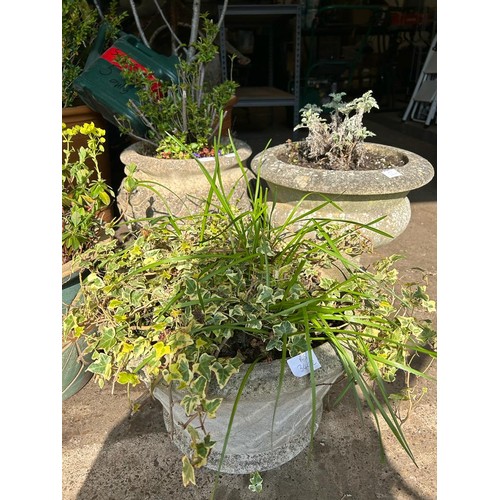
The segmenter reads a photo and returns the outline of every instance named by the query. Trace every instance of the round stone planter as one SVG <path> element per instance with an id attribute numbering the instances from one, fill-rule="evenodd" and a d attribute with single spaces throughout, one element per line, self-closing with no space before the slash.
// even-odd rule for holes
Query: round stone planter
<path id="1" fill-rule="evenodd" d="M 295 377 L 287 365 L 273 423 L 281 361 L 277 360 L 270 363 L 264 362 L 257 364 L 250 375 L 237 407 L 221 469 L 223 473 L 244 474 L 276 468 L 291 460 L 309 445 L 311 436 L 312 406 L 310 380 L 309 376 Z M 217 470 L 226 433 L 235 398 L 246 371 L 247 365 L 243 365 L 238 374 L 234 375 L 223 389 L 211 385 L 210 397 L 222 397 L 223 401 L 214 419 L 206 419 L 204 425 L 212 440 L 217 442 L 210 454 L 206 468 Z M 190 455 L 190 437 L 187 431 L 180 424 L 188 419 L 179 403 L 183 396 L 182 392 L 172 389 L 172 407 L 170 403 L 170 389 L 161 382 L 154 390 L 154 396 L 162 403 L 165 424 L 176 445 L 185 454 Z M 316 432 L 322 416 L 323 399 L 330 387 L 343 372 L 342 363 L 329 343 L 325 343 L 314 350 L 321 367 L 315 370 L 316 392 L 316 420 L 313 428 Z M 170 423 L 174 423 L 173 433 Z"/>
<path id="2" fill-rule="evenodd" d="M 124 165 L 135 164 L 137 168 L 134 174 L 135 178 L 148 184 L 151 188 L 144 186 L 139 186 L 130 194 L 125 191 L 123 181 L 118 191 L 117 202 L 119 210 L 127 220 L 161 216 L 171 214 L 181 217 L 197 213 L 207 197 L 210 190 L 210 184 L 196 159 L 186 160 L 157 159 L 147 154 L 152 154 L 146 142 L 137 142 L 125 149 L 121 154 L 120 158 Z M 234 153 L 219 157 L 220 173 L 222 181 L 222 186 L 228 196 L 232 192 L 231 199 L 232 203 L 244 209 L 249 208 L 249 198 L 247 194 L 247 185 L 241 168 Z M 246 166 L 246 161 L 252 153 L 251 148 L 244 141 L 233 140 L 239 156 L 248 176 L 253 177 L 250 170 Z M 215 172 L 216 162 L 214 158 L 199 159 L 212 176 Z"/>
<path id="3" fill-rule="evenodd" d="M 398 236 L 406 229 L 411 217 L 411 207 L 407 196 L 409 192 L 427 184 L 434 177 L 434 169 L 427 160 L 416 154 L 399 148 L 373 143 L 364 143 L 366 148 L 382 156 L 396 157 L 405 163 L 401 166 L 384 169 L 349 171 L 314 169 L 290 164 L 282 161 L 287 146 L 283 144 L 268 149 L 256 155 L 251 163 L 252 170 L 260 173 L 261 178 L 268 184 L 270 192 L 269 203 L 276 202 L 273 215 L 273 223 L 282 224 L 304 196 L 308 195 L 306 200 L 302 201 L 297 211 L 297 215 L 303 214 L 328 200 L 332 201 L 339 206 L 341 210 L 336 209 L 331 203 L 314 214 L 315 218 L 321 217 L 348 220 L 364 224 L 370 223 L 380 217 L 385 218 L 372 226 L 389 234 L 391 238 L 363 228 L 362 233 L 371 240 L 374 248 L 388 243 Z"/>

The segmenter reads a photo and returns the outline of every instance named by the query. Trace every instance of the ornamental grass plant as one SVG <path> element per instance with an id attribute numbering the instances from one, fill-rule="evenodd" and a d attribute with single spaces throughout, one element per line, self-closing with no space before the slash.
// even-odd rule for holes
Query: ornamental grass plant
<path id="1" fill-rule="evenodd" d="M 212 188 L 200 212 L 183 218 L 170 216 L 151 218 L 138 229 L 132 229 L 125 240 L 114 239 L 98 243 L 78 260 L 90 273 L 81 288 L 81 301 L 73 306 L 64 319 L 65 335 L 85 335 L 93 361 L 89 367 L 100 386 L 120 384 L 131 386 L 145 384 L 151 391 L 160 380 L 184 392 L 185 424 L 192 438 L 191 452 L 181 459 L 184 486 L 195 483 L 195 469 L 205 465 L 214 443 L 204 429 L 204 419 L 216 417 L 221 398 L 212 398 L 209 389 L 211 383 L 223 387 L 242 367 L 273 359 L 281 359 L 281 374 L 276 383 L 279 394 L 287 358 L 306 352 L 312 367 L 312 347 L 327 342 L 332 345 L 343 365 L 345 374 L 339 400 L 350 392 L 371 411 L 377 423 L 385 421 L 405 451 L 414 459 L 390 395 L 390 386 L 399 371 L 421 377 L 428 376 L 414 366 L 418 357 L 436 358 L 435 335 L 431 320 L 436 305 L 426 292 L 425 279 L 420 283 L 400 284 L 394 264 L 400 257 L 394 256 L 381 260 L 368 270 L 360 266 L 355 257 L 366 250 L 358 229 L 366 226 L 349 221 L 314 218 L 316 208 L 301 215 L 297 207 L 279 227 L 271 223 L 272 208 L 267 202 L 267 193 L 258 175 L 254 181 L 247 179 L 252 204 L 248 211 L 240 211 L 233 206 L 230 193 L 223 190 L 218 168 L 213 176 L 198 162 Z M 315 378 L 311 370 L 312 405 L 315 409 Z M 133 169 L 129 169 L 129 188 L 134 187 Z M 243 176 L 247 172 L 240 161 Z"/>

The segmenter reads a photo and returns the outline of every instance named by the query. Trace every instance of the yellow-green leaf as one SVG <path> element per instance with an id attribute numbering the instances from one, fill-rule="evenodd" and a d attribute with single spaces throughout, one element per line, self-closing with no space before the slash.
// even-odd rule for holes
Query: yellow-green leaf
<path id="1" fill-rule="evenodd" d="M 196 484 L 194 472 L 194 469 L 187 456 L 183 456 L 182 461 L 182 476 L 183 484 L 186 488 L 190 483 L 194 485 Z"/>
<path id="2" fill-rule="evenodd" d="M 171 348 L 169 345 L 165 345 L 162 341 L 160 341 L 153 345 L 155 351 L 155 355 L 157 360 L 162 358 L 162 357 L 171 353 Z"/>
<path id="3" fill-rule="evenodd" d="M 117 381 L 120 384 L 125 385 L 130 384 L 134 386 L 140 383 L 140 380 L 138 376 L 134 374 L 126 372 L 122 372 L 118 374 Z"/>

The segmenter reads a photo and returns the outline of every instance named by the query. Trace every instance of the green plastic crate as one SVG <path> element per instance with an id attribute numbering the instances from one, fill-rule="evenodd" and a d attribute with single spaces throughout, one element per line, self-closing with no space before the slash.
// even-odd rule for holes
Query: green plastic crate
<path id="1" fill-rule="evenodd" d="M 178 81 L 176 66 L 179 61 L 178 56 L 166 56 L 158 53 L 149 48 L 133 35 L 127 34 L 122 36 L 107 50 L 101 54 L 101 46 L 104 40 L 104 27 L 89 57 L 85 68 L 81 75 L 76 78 L 73 85 L 83 102 L 93 110 L 100 113 L 107 121 L 119 126 L 117 117 L 125 117 L 129 122 L 135 134 L 141 137 L 145 136 L 147 129 L 141 120 L 128 104 L 129 100 L 138 102 L 136 88 L 125 84 L 116 57 L 121 54 L 129 56 L 135 63 L 138 70 L 145 69 L 152 71 L 155 77 L 161 80 Z"/>

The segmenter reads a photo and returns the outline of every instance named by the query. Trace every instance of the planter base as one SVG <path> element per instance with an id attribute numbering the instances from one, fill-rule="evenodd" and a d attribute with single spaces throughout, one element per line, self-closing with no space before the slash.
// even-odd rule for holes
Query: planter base
<path id="1" fill-rule="evenodd" d="M 307 426 L 291 440 L 280 446 L 273 447 L 268 451 L 262 452 L 236 453 L 230 454 L 226 453 L 221 470 L 221 472 L 229 474 L 248 474 L 258 471 L 264 471 L 274 469 L 290 461 L 298 455 L 309 446 L 311 439 L 310 420 Z M 214 449 L 211 453 L 205 468 L 217 471 L 221 455 L 220 450 Z M 180 439 L 178 433 L 172 438 L 177 447 L 185 454 L 189 454 L 190 449 L 185 440 Z M 317 406 L 315 433 L 319 427 L 323 411 L 323 404 Z M 163 413 L 164 421 L 168 432 L 170 432 L 170 413 L 164 408 Z M 232 435 L 236 432 L 233 427 Z"/>
<path id="2" fill-rule="evenodd" d="M 269 363 L 260 363 L 255 366 L 244 389 L 236 411 L 222 466 L 221 472 L 233 474 L 244 474 L 276 468 L 291 460 L 309 445 L 311 438 L 312 406 L 310 380 L 308 376 L 296 378 L 286 365 L 282 389 L 276 407 L 276 392 L 280 370 L 280 360 Z M 238 374 L 234 375 L 224 389 L 213 388 L 210 392 L 210 397 L 222 397 L 223 401 L 217 412 L 216 418 L 205 420 L 204 427 L 216 443 L 209 457 L 206 467 L 213 470 L 217 470 L 236 394 L 245 372 L 245 364 Z M 162 403 L 165 424 L 174 442 L 181 452 L 189 456 L 191 440 L 188 432 L 183 428 L 182 423 L 188 420 L 180 403 L 183 396 L 182 392 L 171 389 L 161 382 L 154 390 L 154 396 Z M 315 433 L 321 420 L 323 408 L 323 400 L 330 387 L 343 373 L 343 367 L 332 346 L 326 343 L 314 350 L 321 365 L 315 372 L 316 385 L 316 419 L 314 427 Z M 191 425 L 196 426 L 196 419 Z"/>

